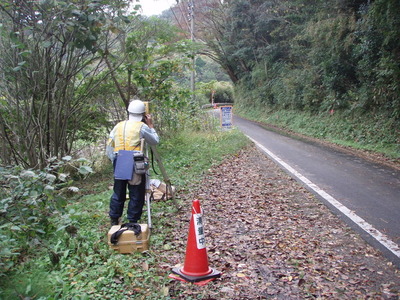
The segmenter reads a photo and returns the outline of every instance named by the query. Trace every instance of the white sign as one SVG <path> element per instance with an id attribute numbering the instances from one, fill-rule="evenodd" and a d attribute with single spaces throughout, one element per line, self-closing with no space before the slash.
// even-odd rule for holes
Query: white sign
<path id="1" fill-rule="evenodd" d="M 220 109 L 220 113 L 221 125 L 223 129 L 231 129 L 232 127 L 232 106 L 221 106 Z"/>
<path id="2" fill-rule="evenodd" d="M 193 214 L 195 228 L 196 240 L 197 244 L 197 248 L 200 249 L 206 248 L 205 240 L 205 236 L 204 231 L 202 214 L 201 213 L 199 214 Z"/>

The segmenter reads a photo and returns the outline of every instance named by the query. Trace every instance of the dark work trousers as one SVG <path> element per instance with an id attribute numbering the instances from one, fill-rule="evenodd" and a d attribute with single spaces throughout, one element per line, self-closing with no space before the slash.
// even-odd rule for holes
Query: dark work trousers
<path id="1" fill-rule="evenodd" d="M 127 180 L 118 180 L 114 179 L 113 195 L 111 196 L 110 203 L 110 208 L 109 215 L 111 219 L 117 219 L 121 217 L 123 213 L 124 206 L 126 199 L 126 191 L 128 187 L 129 193 L 129 200 L 127 213 L 127 217 L 130 222 L 137 223 L 141 217 L 145 200 L 145 196 L 146 176 L 142 174 L 142 179 L 140 185 L 130 185 Z"/>

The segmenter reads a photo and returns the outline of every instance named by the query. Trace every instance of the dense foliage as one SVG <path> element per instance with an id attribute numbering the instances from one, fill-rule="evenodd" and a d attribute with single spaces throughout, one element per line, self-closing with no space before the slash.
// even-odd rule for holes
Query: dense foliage
<path id="1" fill-rule="evenodd" d="M 128 1 L 119 1 L 111 6 L 110 1 L 82 1 L 78 2 L 52 1 L 0 1 L 0 35 L 0 122 L 1 150 L 0 159 L 3 164 L 20 164 L 26 167 L 44 168 L 47 159 L 53 156 L 61 157 L 71 152 L 72 144 L 79 130 L 93 130 L 93 125 L 87 124 L 89 120 L 103 125 L 106 118 L 91 100 L 90 95 L 99 82 L 92 79 L 104 69 L 102 59 L 97 52 L 111 42 L 110 32 L 123 21 L 122 14 L 128 6 Z"/>
<path id="2" fill-rule="evenodd" d="M 384 111 L 389 118 L 400 118 L 400 46 L 398 38 L 400 31 L 400 24 L 397 14 L 400 9 L 400 3 L 394 0 L 358 1 L 337 0 L 328 2 L 304 0 L 292 1 L 247 1 L 237 0 L 221 3 L 224 14 L 220 13 L 223 23 L 215 27 L 213 35 L 204 35 L 204 40 L 215 49 L 216 54 L 220 60 L 225 59 L 225 68 L 238 87 L 239 94 L 238 103 L 242 106 L 267 106 L 271 108 L 288 108 L 315 112 L 332 110 L 369 111 Z"/>
<path id="3" fill-rule="evenodd" d="M 59 158 L 76 153 L 76 142 L 80 140 L 95 141 L 106 134 L 117 121 L 126 118 L 126 107 L 134 96 L 151 102 L 159 132 L 175 131 L 179 123 L 183 127 L 186 114 L 193 116 L 194 109 L 187 86 L 179 86 L 176 81 L 189 66 L 192 43 L 182 38 L 176 29 L 167 22 L 155 18 L 147 19 L 128 8 L 131 1 L 86 0 L 82 1 L 0 1 L 0 158 L 0 165 L 16 164 L 31 168 L 44 168 L 49 158 L 55 156 Z"/>
<path id="4" fill-rule="evenodd" d="M 120 113 L 113 118 L 119 120 L 125 117 L 125 111 L 131 98 L 136 97 L 150 102 L 151 112 L 156 119 L 157 130 L 163 135 L 174 131 L 185 126 L 188 115 L 192 116 L 197 107 L 190 100 L 189 85 L 180 85 L 180 80 L 190 66 L 190 56 L 193 46 L 193 42 L 180 38 L 178 29 L 165 21 L 155 18 L 136 20 L 135 26 L 127 33 L 124 40 L 116 47 L 108 49 L 106 61 L 111 71 L 111 76 L 106 80 L 110 85 L 114 84 L 118 93 L 113 95 L 116 111 Z M 96 94 L 97 99 L 102 99 L 105 103 L 109 102 L 110 95 L 104 89 Z"/>
<path id="5" fill-rule="evenodd" d="M 59 231 L 67 229 L 73 233 L 75 229 L 73 220 L 77 212 L 67 208 L 69 198 L 80 190 L 72 185 L 74 180 L 83 178 L 92 172 L 92 168 L 88 166 L 88 161 L 83 159 L 73 160 L 69 155 L 60 160 L 52 159 L 46 168 L 40 171 L 28 170 L 18 167 L 0 167 L 0 183 L 2 187 L 2 198 L 0 202 L 0 228 L 2 229 L 0 246 L 0 278 L 4 277 L 8 271 L 15 269 L 19 262 L 28 256 L 33 254 L 40 248 L 47 252 L 55 263 L 59 258 L 55 251 L 46 241 L 57 236 Z"/>
<path id="6" fill-rule="evenodd" d="M 218 103 L 234 103 L 234 87 L 230 81 L 214 81 L 216 80 L 205 83 L 203 82 L 197 84 L 197 97 L 199 102 L 203 105 Z"/>

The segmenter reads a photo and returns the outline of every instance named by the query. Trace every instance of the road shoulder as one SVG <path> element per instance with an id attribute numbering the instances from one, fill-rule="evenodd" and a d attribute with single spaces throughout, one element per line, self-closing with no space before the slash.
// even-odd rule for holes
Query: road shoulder
<path id="1" fill-rule="evenodd" d="M 207 287 L 208 295 L 220 299 L 247 299 L 260 297 L 285 299 L 324 298 L 344 299 L 367 298 L 398 299 L 400 292 L 400 271 L 388 261 L 309 192 L 289 176 L 256 148 L 252 146 L 242 151 L 236 156 L 227 158 L 222 164 L 206 173 L 202 185 L 190 188 L 191 192 L 185 196 L 188 206 L 192 199 L 200 199 L 204 211 L 207 245 L 210 265 L 223 273 L 222 278 Z M 180 283 L 174 283 L 173 290 L 191 294 L 203 293 Z M 185 239 L 187 222 L 177 222 L 179 226 L 177 239 Z M 189 216 L 184 213 L 179 219 L 183 220 Z"/>

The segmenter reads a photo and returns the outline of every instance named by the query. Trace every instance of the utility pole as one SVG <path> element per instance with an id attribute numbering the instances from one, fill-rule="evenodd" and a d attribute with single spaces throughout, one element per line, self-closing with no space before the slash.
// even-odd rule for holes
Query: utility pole
<path id="1" fill-rule="evenodd" d="M 189 0 L 188 3 L 188 9 L 189 13 L 188 18 L 189 16 L 190 25 L 191 41 L 193 42 L 195 41 L 194 28 L 194 20 L 195 16 L 194 11 L 194 0 Z M 195 95 L 194 93 L 195 91 L 195 53 L 193 50 L 192 57 L 192 63 L 191 82 L 192 100 L 194 103 L 195 99 Z"/>

